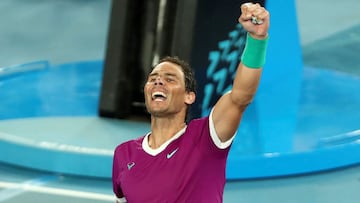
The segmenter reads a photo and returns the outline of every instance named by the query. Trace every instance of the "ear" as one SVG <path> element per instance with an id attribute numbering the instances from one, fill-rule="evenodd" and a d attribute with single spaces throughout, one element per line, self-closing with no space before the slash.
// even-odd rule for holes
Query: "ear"
<path id="1" fill-rule="evenodd" d="M 195 102 L 196 96 L 194 92 L 186 92 L 185 97 L 185 103 L 189 105 L 193 104 Z"/>

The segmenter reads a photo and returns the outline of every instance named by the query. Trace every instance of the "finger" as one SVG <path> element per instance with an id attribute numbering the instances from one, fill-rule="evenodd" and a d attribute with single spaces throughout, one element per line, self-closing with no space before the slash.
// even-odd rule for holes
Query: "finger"
<path id="1" fill-rule="evenodd" d="M 257 4 L 250 3 L 246 3 L 241 6 L 242 10 L 241 10 L 243 15 L 248 19 L 248 20 L 252 18 L 252 16 L 256 16 L 260 14 L 260 13 L 265 11 L 265 10 L 260 4 L 256 3 Z"/>
<path id="2" fill-rule="evenodd" d="M 240 20 L 246 21 L 251 19 L 251 13 L 253 9 L 252 7 L 256 4 L 250 3 L 245 3 L 241 5 L 241 14 L 242 14 L 239 19 Z"/>
<path id="3" fill-rule="evenodd" d="M 251 17 L 252 23 L 257 24 L 262 24 L 267 14 L 266 10 L 262 7 L 260 7 L 258 8 L 252 12 Z"/>
<path id="4" fill-rule="evenodd" d="M 260 15 L 265 12 L 265 8 L 261 7 L 254 9 L 252 13 L 252 15 L 256 16 Z"/>
<path id="5" fill-rule="evenodd" d="M 256 12 L 252 15 L 258 20 L 259 20 L 263 21 L 268 18 L 269 18 L 269 12 L 267 10 L 263 9 L 262 8 L 261 12 Z"/>
<path id="6" fill-rule="evenodd" d="M 260 8 L 261 8 L 260 4 L 256 3 L 257 4 L 249 3 L 245 3 L 244 6 L 245 7 L 247 12 L 251 12 L 251 13 Z"/>
<path id="7" fill-rule="evenodd" d="M 248 8 L 249 7 L 250 7 L 252 3 L 245 3 L 241 5 L 241 13 L 246 13 Z"/>
<path id="8" fill-rule="evenodd" d="M 250 3 L 244 3 L 246 4 L 242 4 L 241 7 L 241 17 L 240 15 L 239 20 L 248 20 L 249 16 L 247 16 L 248 10 L 248 4 Z"/>
<path id="9" fill-rule="evenodd" d="M 269 12 L 267 11 L 265 11 L 263 12 L 258 15 L 257 16 L 258 19 L 260 19 L 264 20 L 269 17 Z"/>

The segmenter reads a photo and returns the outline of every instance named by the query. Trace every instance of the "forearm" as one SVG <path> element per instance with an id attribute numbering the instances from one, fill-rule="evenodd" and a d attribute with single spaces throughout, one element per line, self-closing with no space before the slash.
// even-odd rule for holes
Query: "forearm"
<path id="1" fill-rule="evenodd" d="M 257 90 L 259 83 L 261 75 L 262 69 L 265 63 L 268 36 L 251 36 L 249 33 L 247 37 L 246 45 L 241 58 L 241 62 L 238 67 L 235 77 L 233 85 L 233 89 L 231 95 L 232 99 L 236 104 L 241 106 L 249 104 L 252 100 Z"/>
<path id="2" fill-rule="evenodd" d="M 256 69 L 247 67 L 247 66 L 242 63 L 240 63 L 238 67 L 236 75 L 233 84 L 233 88 L 231 92 L 231 99 L 233 103 L 240 107 L 245 106 L 246 106 L 250 103 L 255 95 L 260 81 L 262 70 L 262 68 L 258 68 Z"/>

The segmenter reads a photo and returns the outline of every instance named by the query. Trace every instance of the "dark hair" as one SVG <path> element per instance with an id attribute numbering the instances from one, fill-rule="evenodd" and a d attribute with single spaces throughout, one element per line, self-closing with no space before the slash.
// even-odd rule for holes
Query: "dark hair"
<path id="1" fill-rule="evenodd" d="M 167 56 L 163 58 L 159 60 L 159 61 L 153 68 L 157 65 L 163 62 L 170 62 L 178 65 L 181 67 L 184 74 L 185 86 L 186 91 L 188 92 L 192 92 L 196 93 L 196 81 L 194 72 L 190 65 L 185 61 L 176 56 Z"/>
<path id="2" fill-rule="evenodd" d="M 158 63 L 153 66 L 152 69 L 162 62 L 168 62 L 176 64 L 180 66 L 184 74 L 185 90 L 188 92 L 194 92 L 196 95 L 196 90 L 197 86 L 194 72 L 190 65 L 185 61 L 181 59 L 177 56 L 167 56 L 162 58 L 161 58 Z M 190 119 L 190 105 L 188 105 L 185 120 L 187 123 Z"/>

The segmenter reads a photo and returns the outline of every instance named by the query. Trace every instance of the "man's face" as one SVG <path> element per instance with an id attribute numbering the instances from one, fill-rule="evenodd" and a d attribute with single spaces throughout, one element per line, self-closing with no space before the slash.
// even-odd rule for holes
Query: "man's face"
<path id="1" fill-rule="evenodd" d="M 186 112 L 187 104 L 193 103 L 193 101 L 189 100 L 189 95 L 194 93 L 187 93 L 185 90 L 184 74 L 180 66 L 176 64 L 169 62 L 163 62 L 158 64 L 149 75 L 146 83 L 144 89 L 145 102 L 147 109 L 152 116 L 161 117 L 172 115 L 176 114 L 182 111 Z"/>

